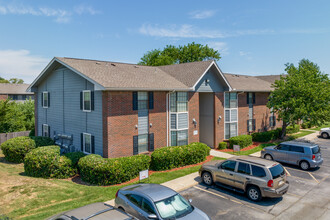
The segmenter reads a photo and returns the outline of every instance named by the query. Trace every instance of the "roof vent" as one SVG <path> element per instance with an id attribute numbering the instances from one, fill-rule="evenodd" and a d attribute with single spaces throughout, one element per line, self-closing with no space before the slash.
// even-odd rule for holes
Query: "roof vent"
<path id="1" fill-rule="evenodd" d="M 111 63 L 112 66 L 117 66 L 113 63 Z"/>

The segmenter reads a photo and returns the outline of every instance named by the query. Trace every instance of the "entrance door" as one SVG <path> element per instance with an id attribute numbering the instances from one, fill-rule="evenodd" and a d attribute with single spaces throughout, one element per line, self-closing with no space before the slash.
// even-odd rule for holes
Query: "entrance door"
<path id="1" fill-rule="evenodd" d="M 214 93 L 201 93 L 200 91 L 199 96 L 199 114 L 200 127 L 199 125 L 200 133 L 200 142 L 207 144 L 209 147 L 214 148 Z"/>

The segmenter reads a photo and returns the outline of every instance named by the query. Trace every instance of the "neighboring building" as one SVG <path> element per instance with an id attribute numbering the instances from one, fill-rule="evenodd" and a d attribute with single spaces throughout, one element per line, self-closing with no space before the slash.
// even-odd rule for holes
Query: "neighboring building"
<path id="1" fill-rule="evenodd" d="M 0 83 L 0 100 L 5 100 L 9 98 L 10 99 L 16 101 L 23 101 L 31 99 L 34 99 L 34 93 L 32 92 L 28 92 L 26 91 L 29 86 L 29 84 L 16 84 L 4 83 Z"/>
<path id="2" fill-rule="evenodd" d="M 214 61 L 206 61 L 155 67 L 102 61 L 55 57 L 29 87 L 28 91 L 34 92 L 36 96 L 35 104 L 36 126 L 36 135 L 49 136 L 55 139 L 56 143 L 70 150 L 80 150 L 86 153 L 95 153 L 107 158 L 126 156 L 153 151 L 154 149 L 166 146 L 181 145 L 199 141 L 205 143 L 211 147 L 215 147 L 220 142 L 233 136 L 258 131 L 273 129 L 281 125 L 266 106 L 268 95 L 271 90 L 270 82 L 253 77 L 239 75 L 223 74 Z"/>

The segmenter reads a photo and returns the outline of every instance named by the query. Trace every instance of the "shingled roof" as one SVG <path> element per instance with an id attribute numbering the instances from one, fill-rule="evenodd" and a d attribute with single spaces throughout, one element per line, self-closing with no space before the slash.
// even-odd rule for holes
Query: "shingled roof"
<path id="1" fill-rule="evenodd" d="M 29 84 L 16 84 L 4 83 L 0 83 L 0 94 L 30 94 L 34 94 L 30 92 L 26 92 L 26 91 L 29 86 Z"/>

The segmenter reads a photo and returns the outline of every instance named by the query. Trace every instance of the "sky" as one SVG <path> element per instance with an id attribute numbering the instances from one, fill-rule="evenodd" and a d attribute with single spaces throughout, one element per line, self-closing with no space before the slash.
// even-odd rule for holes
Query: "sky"
<path id="1" fill-rule="evenodd" d="M 222 72 L 251 75 L 267 75 L 284 73 L 286 63 L 298 64 L 301 59 L 306 58 L 318 64 L 322 72 L 330 74 L 330 0 L 278 0 L 274 1 L 266 0 L 219 0 L 213 1 L 177 0 L 173 1 L 143 0 L 136 1 L 88 0 L 0 0 L 0 76 L 7 79 L 12 78 L 22 78 L 27 83 L 31 83 L 55 56 L 81 58 L 132 63 L 137 63 L 146 52 L 155 49 L 161 49 L 168 45 L 185 45 L 192 42 L 208 45 L 221 53 L 221 59 L 217 62 Z"/>

